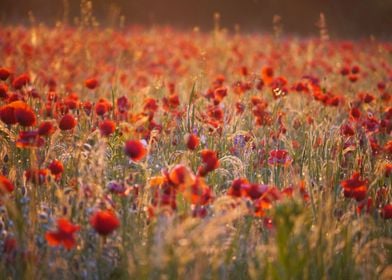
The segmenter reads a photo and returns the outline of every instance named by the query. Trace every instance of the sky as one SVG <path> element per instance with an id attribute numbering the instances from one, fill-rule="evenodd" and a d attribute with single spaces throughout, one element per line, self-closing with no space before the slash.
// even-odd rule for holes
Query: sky
<path id="1" fill-rule="evenodd" d="M 283 30 L 288 33 L 310 36 L 318 34 L 316 23 L 321 12 L 325 14 L 328 28 L 331 35 L 338 37 L 368 37 L 372 35 L 389 39 L 392 35 L 392 0 L 111 0 L 93 0 L 94 14 L 102 25 L 106 25 L 114 21 L 108 16 L 116 10 L 125 17 L 127 24 L 159 25 L 164 24 L 176 26 L 180 28 L 190 28 L 197 26 L 207 31 L 213 27 L 213 14 L 218 11 L 221 15 L 221 24 L 230 30 L 234 29 L 234 25 L 239 25 L 242 30 L 257 32 L 267 32 L 272 30 L 272 18 L 276 13 L 282 17 Z M 80 15 L 80 0 L 0 0 L 0 22 L 4 24 L 17 23 L 28 23 L 27 13 L 31 10 L 38 21 L 52 24 L 57 20 L 62 19 L 64 14 L 64 3 L 68 1 L 69 11 L 68 17 L 71 23 L 74 18 Z"/>

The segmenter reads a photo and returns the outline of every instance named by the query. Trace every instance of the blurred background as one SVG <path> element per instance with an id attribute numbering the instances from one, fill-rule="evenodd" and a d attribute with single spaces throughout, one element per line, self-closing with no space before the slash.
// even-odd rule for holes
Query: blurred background
<path id="1" fill-rule="evenodd" d="M 221 26 L 233 30 L 237 23 L 243 31 L 258 32 L 268 32 L 272 30 L 272 18 L 276 13 L 282 17 L 283 31 L 287 33 L 298 34 L 305 36 L 318 35 L 316 24 L 322 11 L 325 15 L 328 29 L 331 37 L 367 37 L 371 35 L 389 40 L 392 36 L 392 0 L 110 0 L 93 0 L 93 12 L 101 25 L 110 25 L 122 14 L 125 18 L 125 24 L 156 25 L 160 24 L 171 25 L 181 28 L 192 28 L 197 25 L 206 32 L 213 27 L 213 14 L 218 11 L 221 15 Z M 29 23 L 28 11 L 31 11 L 38 22 L 44 22 L 48 24 L 54 24 L 56 20 L 61 20 L 65 16 L 71 24 L 74 18 L 80 16 L 80 0 L 0 0 L 0 22 L 4 24 Z"/>

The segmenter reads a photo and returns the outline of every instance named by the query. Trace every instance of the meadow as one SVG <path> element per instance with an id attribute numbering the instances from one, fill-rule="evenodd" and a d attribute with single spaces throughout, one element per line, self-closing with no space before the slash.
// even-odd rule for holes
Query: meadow
<path id="1" fill-rule="evenodd" d="M 353 41 L 329 38 L 327 29 L 320 26 L 320 36 L 305 38 L 281 35 L 278 23 L 273 34 L 230 32 L 217 26 L 212 31 L 182 30 L 166 27 L 121 27 L 112 29 L 81 22 L 76 28 L 60 24 L 52 28 L 38 23 L 30 26 L 0 26 L 0 279 L 367 279 L 392 279 L 392 168 L 391 43 L 373 38 Z"/>

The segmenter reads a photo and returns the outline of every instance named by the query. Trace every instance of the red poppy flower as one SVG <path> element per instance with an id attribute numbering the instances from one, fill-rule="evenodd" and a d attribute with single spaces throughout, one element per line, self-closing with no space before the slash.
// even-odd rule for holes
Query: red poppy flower
<path id="1" fill-rule="evenodd" d="M 358 80 L 358 76 L 354 74 L 350 74 L 348 77 L 348 78 L 350 81 L 350 82 L 354 83 Z"/>
<path id="2" fill-rule="evenodd" d="M 375 155 L 379 154 L 382 148 L 381 147 L 378 143 L 376 139 L 376 138 L 371 137 L 371 139 L 369 136 L 369 141 L 370 145 L 373 155 Z"/>
<path id="3" fill-rule="evenodd" d="M 186 166 L 182 165 L 176 165 L 170 172 L 168 176 L 169 176 L 170 182 L 176 186 L 183 185 L 184 188 L 188 186 L 194 182 L 194 176 L 192 173 Z"/>
<path id="4" fill-rule="evenodd" d="M 195 150 L 198 146 L 200 141 L 197 135 L 188 133 L 184 136 L 186 145 L 189 150 Z"/>
<path id="5" fill-rule="evenodd" d="M 90 78 L 85 81 L 85 85 L 87 88 L 92 90 L 96 88 L 97 86 L 98 88 L 99 83 L 97 79 L 95 78 Z"/>
<path id="6" fill-rule="evenodd" d="M 274 165 L 276 164 L 281 165 L 288 165 L 292 162 L 292 158 L 291 158 L 286 150 L 272 150 L 269 155 L 268 162 L 269 164 Z"/>
<path id="7" fill-rule="evenodd" d="M 55 102 L 58 101 L 58 94 L 54 91 L 49 91 L 47 94 L 47 101 Z"/>
<path id="8" fill-rule="evenodd" d="M 351 72 L 353 74 L 358 74 L 360 71 L 360 67 L 356 65 L 352 67 Z"/>
<path id="9" fill-rule="evenodd" d="M 64 131 L 66 130 L 70 130 L 74 128 L 77 124 L 77 122 L 75 118 L 71 114 L 67 114 L 63 116 L 59 123 L 59 128 Z"/>
<path id="10" fill-rule="evenodd" d="M 22 126 L 30 126 L 34 125 L 36 121 L 36 117 L 34 112 L 33 111 L 25 102 L 18 100 L 16 100 L 0 108 L 0 117 L 3 122 L 9 125 L 13 124 L 18 123 Z"/>
<path id="11" fill-rule="evenodd" d="M 367 187 L 365 186 L 360 186 L 360 187 L 352 189 L 345 189 L 344 192 L 344 196 L 347 198 L 353 198 L 358 201 L 361 201 L 365 199 L 367 195 Z"/>
<path id="12" fill-rule="evenodd" d="M 99 128 L 100 132 L 102 136 L 109 136 L 114 133 L 116 126 L 115 122 L 111 120 L 105 120 L 101 122 L 100 121 Z"/>
<path id="13" fill-rule="evenodd" d="M 359 172 L 354 172 L 350 178 L 341 182 L 343 188 L 356 188 L 361 186 L 366 185 L 366 180 L 360 180 L 360 176 Z"/>
<path id="14" fill-rule="evenodd" d="M 353 107 L 352 109 L 351 107 L 350 113 L 350 117 L 354 120 L 359 120 L 360 116 L 361 116 L 361 112 L 357 107 Z"/>
<path id="15" fill-rule="evenodd" d="M 168 97 L 165 97 L 162 99 L 163 105 L 164 110 L 169 111 L 171 111 L 175 109 L 180 105 L 180 101 L 178 95 L 176 94 L 172 94 Z"/>
<path id="16" fill-rule="evenodd" d="M 382 101 L 384 101 L 386 103 L 390 101 L 392 97 L 392 95 L 386 92 L 383 92 L 380 97 Z"/>
<path id="17" fill-rule="evenodd" d="M 272 204 L 270 200 L 263 198 L 259 198 L 261 199 L 258 199 L 253 202 L 254 208 L 254 216 L 259 217 L 265 217 L 266 211 L 272 208 Z"/>
<path id="18" fill-rule="evenodd" d="M 227 193 L 229 196 L 236 197 L 241 197 L 243 193 L 242 188 L 243 185 L 248 185 L 249 183 L 247 179 L 243 178 L 238 178 L 234 180 L 233 181 L 230 188 L 228 189 Z"/>
<path id="19" fill-rule="evenodd" d="M 9 255 L 13 253 L 17 248 L 17 240 L 15 238 L 11 237 L 7 237 L 4 241 L 3 246 L 3 252 L 7 255 Z"/>
<path id="20" fill-rule="evenodd" d="M 175 188 L 166 187 L 162 190 L 156 189 L 152 203 L 155 206 L 166 206 L 170 207 L 170 209 L 174 210 L 177 208 L 176 197 L 176 193 L 174 189 Z"/>
<path id="21" fill-rule="evenodd" d="M 364 200 L 363 201 L 358 203 L 357 209 L 357 213 L 360 214 L 363 212 L 369 214 L 373 208 L 373 199 L 369 197 L 368 199 Z"/>
<path id="22" fill-rule="evenodd" d="M 392 172 L 392 163 L 385 163 L 384 169 L 385 171 L 384 170 L 385 177 L 387 177 L 391 176 Z"/>
<path id="23" fill-rule="evenodd" d="M 209 186 L 205 183 L 204 178 L 200 177 L 196 177 L 194 183 L 190 188 L 186 189 L 184 194 L 185 198 L 187 198 L 190 203 L 196 205 L 205 205 L 212 201 L 213 199 L 213 195 L 211 190 Z"/>
<path id="24" fill-rule="evenodd" d="M 242 184 L 241 188 L 242 190 L 242 196 L 248 197 L 253 200 L 255 200 L 259 198 L 268 190 L 268 186 L 267 185 L 259 184 Z"/>
<path id="25" fill-rule="evenodd" d="M 341 103 L 342 97 L 336 96 L 331 96 L 326 99 L 326 103 L 327 105 L 336 107 Z"/>
<path id="26" fill-rule="evenodd" d="M 43 138 L 42 139 L 38 133 L 39 132 L 35 130 L 33 131 L 20 131 L 16 142 L 16 146 L 19 148 L 34 148 L 41 147 L 44 143 L 45 142 Z"/>
<path id="27" fill-rule="evenodd" d="M 340 70 L 340 74 L 343 76 L 347 76 L 350 72 L 350 71 L 349 67 L 345 66 L 346 67 L 342 67 Z"/>
<path id="28" fill-rule="evenodd" d="M 28 169 L 30 170 L 26 170 L 24 176 L 25 174 L 26 181 L 35 184 L 41 185 L 47 183 L 48 176 L 50 171 L 47 169 Z"/>
<path id="29" fill-rule="evenodd" d="M 385 187 L 381 187 L 383 188 L 379 188 L 376 192 L 375 201 L 376 201 L 376 205 L 379 207 L 386 202 L 386 201 L 388 197 L 389 189 Z"/>
<path id="30" fill-rule="evenodd" d="M 347 124 L 345 124 L 341 126 L 340 130 L 342 135 L 347 136 L 351 136 L 355 135 L 355 131 L 354 130 L 351 126 L 352 125 Z"/>
<path id="31" fill-rule="evenodd" d="M 57 221 L 57 230 L 55 231 L 50 231 L 46 232 L 45 237 L 45 238 L 50 246 L 57 246 L 61 245 L 65 248 L 69 250 L 75 247 L 76 243 L 74 233 L 80 230 L 80 226 L 72 224 L 70 221 L 65 218 L 59 218 Z"/>
<path id="32" fill-rule="evenodd" d="M 41 123 L 38 128 L 38 134 L 41 136 L 49 136 L 53 134 L 55 130 L 55 128 L 52 123 L 53 122 L 47 121 L 45 121 Z"/>
<path id="33" fill-rule="evenodd" d="M 206 207 L 204 206 L 198 206 L 194 208 L 192 212 L 192 216 L 196 218 L 201 218 L 201 219 L 205 218 L 208 214 L 208 211 Z"/>
<path id="34" fill-rule="evenodd" d="M 14 114 L 15 112 L 15 117 L 18 123 L 22 126 L 26 127 L 35 125 L 36 121 L 36 117 L 35 114 L 31 108 L 26 104 L 24 105 L 26 106 L 16 106 L 15 109 Z M 15 102 L 19 102 L 21 101 L 17 101 Z"/>
<path id="35" fill-rule="evenodd" d="M 11 71 L 8 69 L 3 67 L 1 68 L 0 69 L 0 80 L 4 80 L 3 81 L 7 80 L 10 75 L 11 75 Z"/>
<path id="36" fill-rule="evenodd" d="M 392 219 L 392 204 L 388 204 L 384 206 L 381 211 L 381 217 L 385 219 Z"/>
<path id="37" fill-rule="evenodd" d="M 238 115 L 243 113 L 245 110 L 245 106 L 244 104 L 240 102 L 236 102 L 235 106 L 236 110 L 236 114 L 238 114 Z"/>
<path id="38" fill-rule="evenodd" d="M 209 108 L 208 106 L 207 112 L 208 116 L 212 119 L 221 122 L 219 121 L 223 121 L 224 113 L 222 109 L 218 106 L 210 106 Z"/>
<path id="39" fill-rule="evenodd" d="M 54 77 L 50 77 L 52 78 L 46 79 L 45 83 L 48 87 L 50 91 L 52 91 L 56 90 L 57 84 L 56 79 Z"/>
<path id="40" fill-rule="evenodd" d="M 270 84 L 270 87 L 273 89 L 279 89 L 284 91 L 286 92 L 280 93 L 281 96 L 282 94 L 283 96 L 287 94 L 288 90 L 286 87 L 286 86 L 288 82 L 286 78 L 282 76 L 278 76 L 280 77 L 274 77 Z M 279 94 L 277 95 L 278 97 L 279 95 Z M 277 93 L 279 93 L 278 91 Z"/>
<path id="41" fill-rule="evenodd" d="M 103 100 L 99 100 L 99 101 L 95 106 L 95 111 L 97 115 L 102 116 L 106 114 L 110 109 L 111 107 L 110 103 L 106 100 L 102 99 Z"/>
<path id="42" fill-rule="evenodd" d="M 56 160 L 53 160 L 48 167 L 52 175 L 57 175 L 61 174 L 64 170 L 64 166 L 63 165 L 60 161 Z"/>
<path id="43" fill-rule="evenodd" d="M 130 106 L 128 98 L 126 96 L 122 96 L 117 99 L 117 108 L 120 113 L 124 113 L 127 112 Z"/>
<path id="44" fill-rule="evenodd" d="M 8 87 L 4 84 L 0 84 L 0 99 L 7 99 L 9 96 L 8 91 Z"/>
<path id="45" fill-rule="evenodd" d="M 90 223 L 97 233 L 104 236 L 108 235 L 118 228 L 120 224 L 120 222 L 116 215 L 111 211 L 107 210 L 99 210 L 93 214 L 90 219 Z"/>
<path id="46" fill-rule="evenodd" d="M 359 98 L 365 103 L 371 103 L 375 98 L 374 96 L 368 93 L 361 93 L 360 95 L 359 93 Z"/>
<path id="47" fill-rule="evenodd" d="M 158 109 L 158 105 L 156 100 L 152 98 L 146 98 L 144 102 L 144 105 L 143 110 L 145 111 L 156 112 Z"/>
<path id="48" fill-rule="evenodd" d="M 17 123 L 17 121 L 15 115 L 15 109 L 8 104 L 1 107 L 0 108 L 0 117 L 1 121 L 5 123 L 7 125 L 12 125 Z"/>
<path id="49" fill-rule="evenodd" d="M 83 103 L 82 106 L 83 109 L 86 114 L 86 115 L 90 115 L 92 110 L 93 104 L 89 101 L 87 101 Z"/>
<path id="50" fill-rule="evenodd" d="M 217 157 L 217 153 L 216 152 L 211 150 L 206 149 L 201 151 L 202 162 L 203 164 L 199 167 L 198 171 L 198 175 L 202 176 L 206 176 L 208 173 L 218 168 L 220 164 L 219 165 L 219 161 Z"/>
<path id="51" fill-rule="evenodd" d="M 214 99 L 216 103 L 214 104 L 216 105 L 220 103 L 227 95 L 227 88 L 225 87 L 219 87 L 214 90 Z"/>
<path id="52" fill-rule="evenodd" d="M 7 192 L 9 193 L 13 191 L 15 187 L 14 186 L 9 179 L 2 175 L 0 175 L 0 193 L 3 192 Z"/>
<path id="53" fill-rule="evenodd" d="M 389 141 L 385 144 L 383 148 L 386 154 L 392 155 L 392 140 Z"/>
<path id="54" fill-rule="evenodd" d="M 212 82 L 214 88 L 217 88 L 222 86 L 226 79 L 224 75 L 220 74 L 216 76 L 213 82 L 213 84 Z"/>
<path id="55" fill-rule="evenodd" d="M 372 115 L 368 115 L 366 119 L 364 120 L 362 125 L 363 125 L 367 133 L 368 132 L 376 132 L 378 130 L 379 126 L 379 122 L 376 117 L 375 117 Z"/>
<path id="56" fill-rule="evenodd" d="M 264 100 L 257 96 L 252 96 L 250 99 L 251 103 L 253 107 L 252 109 L 252 113 L 255 115 L 257 115 L 264 111 L 268 106 L 268 102 L 264 101 Z"/>
<path id="57" fill-rule="evenodd" d="M 360 176 L 359 172 L 354 172 L 350 178 L 341 182 L 341 184 L 344 190 L 344 196 L 347 198 L 353 198 L 357 200 L 357 201 L 361 201 L 366 198 L 367 192 L 367 180 L 360 180 Z"/>
<path id="58" fill-rule="evenodd" d="M 58 101 L 55 104 L 55 113 L 58 114 L 63 114 L 63 115 L 69 112 L 69 107 L 64 103 L 66 102 Z"/>
<path id="59" fill-rule="evenodd" d="M 22 74 L 13 80 L 12 85 L 14 89 L 18 90 L 22 88 L 28 84 L 30 83 L 30 77 L 26 74 Z"/>
<path id="60" fill-rule="evenodd" d="M 268 85 L 272 82 L 274 75 L 274 71 L 272 67 L 263 67 L 261 71 L 261 77 L 263 81 L 266 85 Z"/>
<path id="61" fill-rule="evenodd" d="M 75 93 L 71 93 L 65 98 L 64 103 L 68 108 L 68 109 L 73 110 L 77 108 L 79 103 L 79 98 L 77 94 Z"/>
<path id="62" fill-rule="evenodd" d="M 147 152 L 146 148 L 144 146 L 141 141 L 135 140 L 130 140 L 126 142 L 125 147 L 125 151 L 126 155 L 130 157 L 131 159 L 135 161 L 139 161 L 143 158 L 144 158 Z"/>
<path id="63" fill-rule="evenodd" d="M 290 187 L 287 187 L 283 189 L 282 190 L 282 195 L 283 195 L 289 198 L 293 197 L 294 192 L 294 188 L 292 186 L 288 186 Z"/>
<path id="64" fill-rule="evenodd" d="M 387 85 L 383 82 L 381 81 L 377 83 L 377 88 L 381 91 L 385 90 L 386 86 Z"/>
<path id="65" fill-rule="evenodd" d="M 256 84 L 256 89 L 258 89 L 260 91 L 263 89 L 265 84 L 263 80 L 262 79 L 258 79 L 257 83 Z"/>

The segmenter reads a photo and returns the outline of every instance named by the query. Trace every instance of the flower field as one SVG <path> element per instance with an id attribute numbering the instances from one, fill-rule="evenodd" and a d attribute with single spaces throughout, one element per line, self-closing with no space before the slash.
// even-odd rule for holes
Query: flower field
<path id="1" fill-rule="evenodd" d="M 374 39 L 353 41 L 329 39 L 324 32 L 320 37 L 306 38 L 263 34 L 230 33 L 218 27 L 208 32 L 157 27 L 147 28 L 136 27 L 112 29 L 100 27 L 76 27 L 34 25 L 30 27 L 0 26 L 0 275 L 6 279 L 368 279 L 392 279 L 392 102 L 392 44 Z"/>

